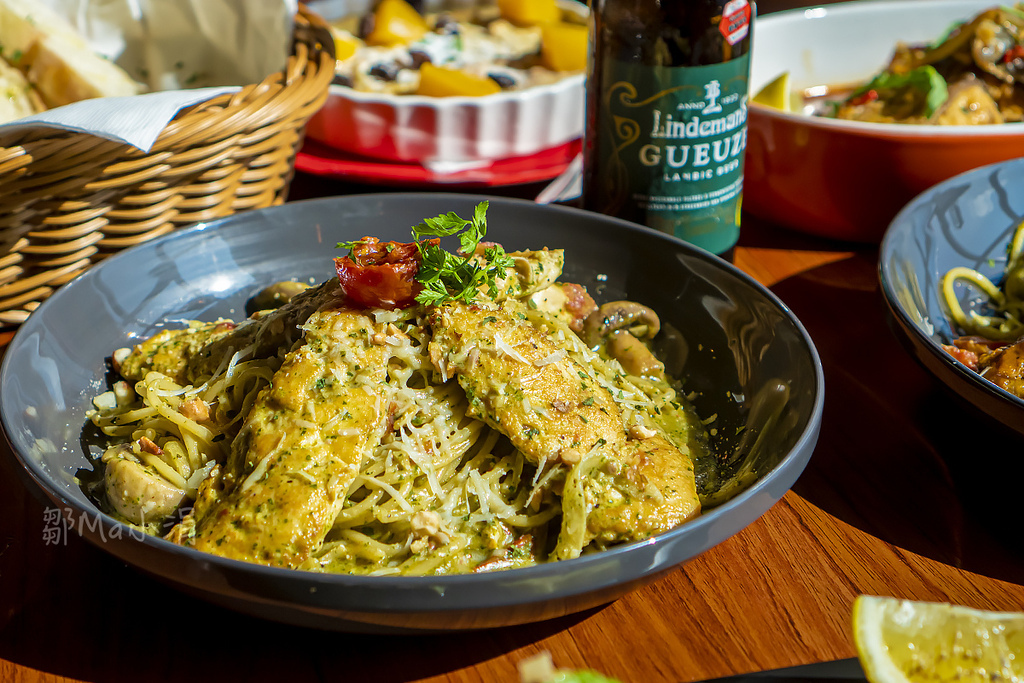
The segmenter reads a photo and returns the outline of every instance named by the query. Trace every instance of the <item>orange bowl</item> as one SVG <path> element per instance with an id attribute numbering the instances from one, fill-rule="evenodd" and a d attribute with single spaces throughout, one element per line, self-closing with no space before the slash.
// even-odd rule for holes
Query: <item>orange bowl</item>
<path id="1" fill-rule="evenodd" d="M 750 104 L 744 186 L 744 209 L 754 216 L 810 234 L 844 240 L 874 243 L 880 241 L 890 221 L 907 202 L 933 185 L 962 172 L 991 163 L 1024 156 L 1024 123 L 985 126 L 924 126 L 840 121 Z M 924 11 L 919 0 L 885 0 L 877 2 L 850 2 L 770 14 L 757 20 L 753 41 L 750 92 L 755 93 L 780 74 L 788 70 L 794 92 L 814 86 L 849 84 L 868 79 L 888 62 L 896 42 L 932 42 L 951 25 L 996 4 L 991 0 L 931 0 Z"/>

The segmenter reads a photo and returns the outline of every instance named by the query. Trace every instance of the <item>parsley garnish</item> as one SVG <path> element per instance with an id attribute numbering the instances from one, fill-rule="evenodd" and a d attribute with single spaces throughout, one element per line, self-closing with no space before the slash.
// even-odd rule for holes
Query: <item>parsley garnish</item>
<path id="1" fill-rule="evenodd" d="M 464 219 L 452 212 L 429 218 L 411 228 L 421 260 L 415 279 L 423 287 L 414 300 L 425 305 L 435 305 L 450 301 L 471 302 L 483 288 L 492 300 L 498 296 L 498 280 L 506 275 L 508 270 L 514 266 L 514 261 L 499 244 L 484 248 L 482 262 L 475 254 L 486 233 L 486 212 L 490 202 L 485 200 L 476 206 L 472 220 Z M 441 248 L 438 238 L 457 236 L 460 244 L 457 254 Z M 337 247 L 352 250 L 368 241 L 364 239 L 337 243 Z M 384 248 L 389 253 L 394 247 L 393 243 L 385 243 Z"/>
<path id="2" fill-rule="evenodd" d="M 493 300 L 497 295 L 496 278 L 504 275 L 514 263 L 501 246 L 486 247 L 484 251 L 484 263 L 480 264 L 473 258 L 476 250 L 486 233 L 486 213 L 489 203 L 485 200 L 476 206 L 472 220 L 464 220 L 452 211 L 427 220 L 412 228 L 423 261 L 416 278 L 424 288 L 416 297 L 416 301 L 423 304 L 438 304 L 448 301 L 471 302 L 481 287 L 486 287 L 489 295 Z M 438 244 L 423 237 L 446 237 L 457 235 L 460 243 L 459 254 L 451 254 Z"/>

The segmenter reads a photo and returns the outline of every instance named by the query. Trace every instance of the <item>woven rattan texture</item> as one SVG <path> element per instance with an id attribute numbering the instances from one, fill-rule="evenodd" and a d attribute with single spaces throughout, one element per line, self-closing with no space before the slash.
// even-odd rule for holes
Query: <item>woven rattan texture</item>
<path id="1" fill-rule="evenodd" d="M 107 256 L 180 227 L 250 209 L 280 204 L 285 200 L 306 123 L 325 101 L 334 70 L 334 45 L 324 21 L 301 6 L 296 21 L 292 54 L 284 70 L 230 95 L 221 96 L 180 112 L 167 126 L 149 152 L 87 134 L 62 132 L 42 127 L 0 139 L 0 326 L 17 326 L 56 289 Z"/>

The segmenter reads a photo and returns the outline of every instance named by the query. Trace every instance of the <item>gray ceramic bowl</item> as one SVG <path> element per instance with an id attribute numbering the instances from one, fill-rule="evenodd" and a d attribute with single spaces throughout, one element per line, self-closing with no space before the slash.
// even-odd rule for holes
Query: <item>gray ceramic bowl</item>
<path id="1" fill-rule="evenodd" d="M 76 482 L 76 473 L 91 470 L 81 435 L 90 398 L 104 388 L 104 359 L 114 349 L 156 331 L 161 320 L 243 315 L 245 300 L 266 283 L 296 277 L 331 278 L 336 242 L 371 235 L 408 241 L 412 224 L 449 210 L 469 217 L 480 197 L 439 194 L 378 194 L 299 202 L 204 224 L 118 254 L 56 292 L 18 331 L 4 359 L 0 397 L 4 430 L 30 482 L 62 510 L 73 527 L 104 550 L 180 589 L 253 615 L 310 626 L 371 632 L 405 632 L 479 628 L 526 623 L 568 614 L 609 602 L 739 532 L 781 498 L 801 473 L 817 440 L 823 402 L 823 376 L 817 352 L 801 324 L 771 293 L 725 262 L 667 236 L 621 221 L 574 209 L 506 199 L 491 199 L 488 236 L 509 248 L 564 247 L 567 253 L 566 280 L 584 283 L 599 300 L 631 298 L 650 305 L 682 331 L 691 349 L 685 364 L 686 389 L 697 393 L 696 406 L 703 416 L 717 415 L 716 444 L 723 452 L 754 455 L 763 461 L 760 475 L 750 487 L 691 523 L 651 539 L 565 562 L 481 575 L 429 577 L 365 577 L 315 574 L 247 564 L 186 549 L 154 537 L 141 537 L 98 510 Z"/>
<path id="2" fill-rule="evenodd" d="M 959 397 L 1015 432 L 1024 434 L 1024 401 L 989 382 L 949 355 L 940 347 L 963 333 L 954 328 L 940 294 L 940 280 L 952 267 L 965 266 L 976 269 L 998 283 L 1005 266 L 1007 246 L 1016 228 L 1024 218 L 1024 158 L 986 166 L 958 175 L 921 193 L 897 214 L 885 234 L 880 249 L 879 277 L 889 312 L 901 339 L 916 359 Z M 966 292 L 962 304 L 966 309 L 972 299 Z"/>

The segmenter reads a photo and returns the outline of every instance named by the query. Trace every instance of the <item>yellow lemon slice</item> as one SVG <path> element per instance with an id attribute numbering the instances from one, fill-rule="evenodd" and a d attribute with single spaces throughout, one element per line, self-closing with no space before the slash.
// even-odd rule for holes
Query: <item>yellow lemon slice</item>
<path id="1" fill-rule="evenodd" d="M 753 98 L 753 102 L 784 111 L 793 111 L 791 94 L 790 89 L 790 73 L 787 71 L 782 73 L 758 91 Z"/>
<path id="2" fill-rule="evenodd" d="M 874 683 L 953 681 L 968 683 L 975 681 L 1015 681 L 1024 679 L 1024 613 L 982 611 L 943 603 L 920 602 L 862 595 L 855 600 L 853 608 L 854 639 L 860 661 L 868 680 Z"/>

